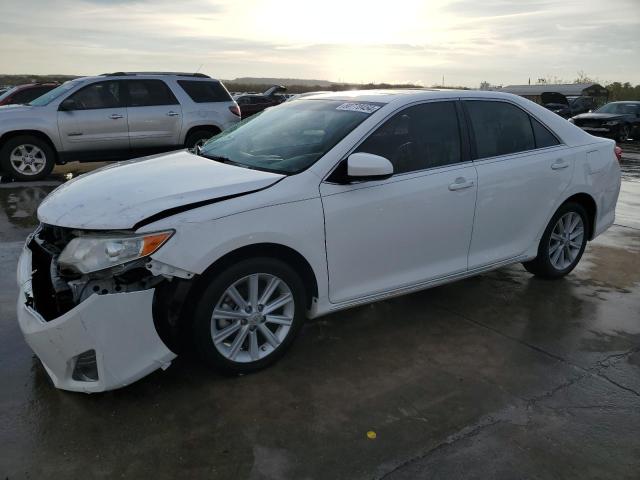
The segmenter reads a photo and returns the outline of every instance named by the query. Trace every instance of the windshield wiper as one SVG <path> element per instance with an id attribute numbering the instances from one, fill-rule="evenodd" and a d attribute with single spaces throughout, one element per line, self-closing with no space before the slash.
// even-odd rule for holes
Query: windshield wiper
<path id="1" fill-rule="evenodd" d="M 215 155 L 211 155 L 205 154 L 201 151 L 199 151 L 198 154 L 199 155 L 209 159 L 223 163 L 234 163 L 228 157 Z"/>

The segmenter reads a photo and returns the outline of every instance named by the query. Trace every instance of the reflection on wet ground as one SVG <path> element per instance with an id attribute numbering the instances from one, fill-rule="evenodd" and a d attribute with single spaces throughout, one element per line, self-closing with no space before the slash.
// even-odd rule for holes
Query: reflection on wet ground
<path id="1" fill-rule="evenodd" d="M 624 180 L 616 225 L 589 245 L 577 270 L 561 281 L 543 281 L 531 276 L 518 264 L 459 282 L 324 317 L 308 323 L 288 355 L 274 367 L 255 375 L 229 379 L 209 372 L 189 355 L 178 358 L 166 372 L 158 372 L 122 390 L 91 396 L 56 391 L 20 335 L 15 316 L 15 268 L 21 241 L 37 222 L 34 212 L 38 202 L 70 172 L 59 172 L 57 180 L 34 185 L 0 184 L 0 419 L 0 478 L 254 478 L 259 479 L 338 478 L 361 479 L 468 478 L 637 478 L 640 461 L 640 226 L 640 185 L 634 165 L 625 161 L 622 168 L 632 181 Z M 372 430 L 378 434 L 373 441 L 365 434 Z"/>

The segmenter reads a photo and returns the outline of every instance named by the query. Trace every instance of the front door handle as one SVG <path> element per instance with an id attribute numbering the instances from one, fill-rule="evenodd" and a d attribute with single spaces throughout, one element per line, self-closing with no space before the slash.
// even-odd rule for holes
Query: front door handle
<path id="1" fill-rule="evenodd" d="M 123 115 L 119 114 L 114 114 L 116 113 L 112 114 L 111 114 L 109 118 L 114 119 L 114 120 L 117 119 L 122 119 L 123 117 Z"/>
<path id="2" fill-rule="evenodd" d="M 563 169 L 569 167 L 569 163 L 563 160 L 563 159 L 559 159 L 555 161 L 551 166 L 552 169 L 555 170 Z"/>
<path id="3" fill-rule="evenodd" d="M 175 117 L 181 115 L 177 112 L 173 111 L 169 111 L 166 115 L 171 117 Z"/>
<path id="4" fill-rule="evenodd" d="M 474 186 L 474 182 L 470 180 L 467 180 L 463 177 L 458 177 L 455 181 L 455 182 L 449 185 L 448 189 L 451 191 L 456 191 L 472 187 Z"/>

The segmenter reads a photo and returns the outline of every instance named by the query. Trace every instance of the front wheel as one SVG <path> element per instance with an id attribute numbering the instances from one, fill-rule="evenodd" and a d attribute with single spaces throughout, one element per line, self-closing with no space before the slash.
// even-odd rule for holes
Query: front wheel
<path id="1" fill-rule="evenodd" d="M 551 219 L 540 241 L 537 257 L 531 261 L 522 263 L 526 270 L 542 278 L 553 279 L 563 277 L 572 271 L 580 260 L 586 246 L 588 228 L 588 217 L 584 208 L 579 204 L 570 202 L 561 206 Z"/>
<path id="2" fill-rule="evenodd" d="M 204 291 L 196 306 L 194 329 L 196 347 L 203 360 L 215 369 L 226 374 L 246 374 L 266 367 L 281 357 L 294 339 L 304 320 L 305 312 L 305 294 L 303 284 L 298 274 L 284 262 L 268 258 L 253 258 L 237 263 L 214 277 Z"/>
<path id="3" fill-rule="evenodd" d="M 0 151 L 0 170 L 16 180 L 21 181 L 31 181 L 40 180 L 49 175 L 55 164 L 55 154 L 53 148 L 45 141 L 37 137 L 29 135 L 20 135 L 12 138 L 5 142 Z"/>
<path id="4" fill-rule="evenodd" d="M 628 140 L 630 136 L 630 129 L 628 125 L 621 125 L 619 128 L 618 141 L 620 142 L 624 142 Z"/>

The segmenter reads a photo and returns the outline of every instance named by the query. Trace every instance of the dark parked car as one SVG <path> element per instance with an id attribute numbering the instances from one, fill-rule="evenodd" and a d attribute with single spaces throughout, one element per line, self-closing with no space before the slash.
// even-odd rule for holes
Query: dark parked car
<path id="1" fill-rule="evenodd" d="M 35 83 L 31 84 L 20 85 L 9 89 L 0 95 L 0 105 L 22 104 L 26 104 L 32 101 L 59 86 L 59 83 Z"/>
<path id="2" fill-rule="evenodd" d="M 241 116 L 243 119 L 249 117 L 266 109 L 284 102 L 287 98 L 278 94 L 286 90 L 285 86 L 274 85 L 261 94 L 242 94 L 234 98 L 241 110 Z"/>
<path id="3" fill-rule="evenodd" d="M 621 101 L 609 103 L 592 112 L 582 114 L 572 117 L 569 121 L 584 130 L 595 135 L 603 136 L 615 139 L 619 141 L 624 141 L 630 138 L 636 139 L 640 138 L 640 101 Z"/>
<path id="4" fill-rule="evenodd" d="M 563 94 L 556 92 L 545 92 L 541 94 L 541 102 L 544 107 L 567 119 L 579 114 L 588 112 L 593 109 L 597 108 L 596 99 L 588 96 L 582 96 L 569 99 Z"/>

